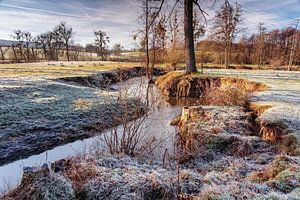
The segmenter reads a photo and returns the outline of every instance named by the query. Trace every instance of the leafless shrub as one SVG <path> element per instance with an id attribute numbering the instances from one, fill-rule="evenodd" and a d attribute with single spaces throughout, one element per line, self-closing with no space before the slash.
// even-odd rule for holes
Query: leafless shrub
<path id="1" fill-rule="evenodd" d="M 123 85 L 118 92 L 118 102 L 121 106 L 122 111 L 123 115 L 114 119 L 113 124 L 113 128 L 103 134 L 103 139 L 104 145 L 111 154 L 124 154 L 133 156 L 134 155 L 148 155 L 152 154 L 155 149 L 160 145 L 162 141 L 154 135 L 151 135 L 148 129 L 149 116 L 153 110 L 155 104 L 157 100 L 151 93 L 151 86 L 142 79 L 133 86 L 129 87 L 127 85 Z M 134 104 L 131 102 L 134 101 Z"/>

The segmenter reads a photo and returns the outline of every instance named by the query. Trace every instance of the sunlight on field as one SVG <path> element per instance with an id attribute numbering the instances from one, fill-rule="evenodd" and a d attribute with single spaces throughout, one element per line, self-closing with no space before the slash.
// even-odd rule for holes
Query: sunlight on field
<path id="1" fill-rule="evenodd" d="M 79 76 L 87 76 L 96 73 L 100 71 L 111 70 L 119 68 L 124 68 L 128 67 L 141 66 L 140 63 L 125 62 L 119 63 L 121 62 L 54 62 L 48 63 L 44 62 L 44 63 L 8 64 L 0 65 L 0 78 L 13 78 L 33 76 L 36 78 L 57 78 Z"/>

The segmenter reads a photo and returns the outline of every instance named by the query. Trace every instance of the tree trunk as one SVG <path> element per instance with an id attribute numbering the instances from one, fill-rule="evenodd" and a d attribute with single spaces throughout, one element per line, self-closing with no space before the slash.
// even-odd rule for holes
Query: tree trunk
<path id="1" fill-rule="evenodd" d="M 21 57 L 21 59 L 24 59 L 26 63 L 26 56 L 23 55 L 23 50 L 21 45 L 19 45 L 19 49 Z"/>
<path id="2" fill-rule="evenodd" d="M 229 65 L 229 53 L 227 45 L 225 48 L 225 61 L 224 59 L 225 65 L 225 69 L 228 69 Z"/>
<path id="3" fill-rule="evenodd" d="M 33 57 L 33 61 L 36 62 L 36 57 L 37 53 L 36 55 L 33 47 L 31 48 Z"/>
<path id="4" fill-rule="evenodd" d="M 5 60 L 4 54 L 1 46 L 0 47 L 1 59 L 4 60 Z"/>
<path id="5" fill-rule="evenodd" d="M 47 52 L 46 47 L 43 47 L 43 51 L 45 60 L 48 60 Z"/>
<path id="6" fill-rule="evenodd" d="M 47 53 L 48 55 L 47 56 L 47 60 L 50 61 L 57 60 L 56 52 L 57 52 L 55 48 L 53 47 L 49 47 L 49 49 Z"/>
<path id="7" fill-rule="evenodd" d="M 156 35 L 154 32 L 153 37 L 153 42 L 152 46 L 153 50 L 152 48 L 153 53 L 152 64 L 150 71 L 150 75 L 149 80 L 152 81 L 153 77 L 153 71 L 155 66 L 156 58 Z"/>
<path id="8" fill-rule="evenodd" d="M 67 60 L 70 61 L 69 52 L 69 47 L 68 42 L 66 42 L 66 46 L 67 54 Z"/>
<path id="9" fill-rule="evenodd" d="M 13 54 L 14 52 L 15 61 L 18 62 L 18 60 L 17 56 L 16 51 L 13 45 L 12 44 Z"/>
<path id="10" fill-rule="evenodd" d="M 193 34 L 193 0 L 184 0 L 184 26 L 185 42 L 186 62 L 186 73 L 190 73 L 197 72 L 197 69 L 195 61 L 194 39 Z"/>
<path id="11" fill-rule="evenodd" d="M 295 34 L 294 32 L 293 38 L 291 50 L 290 56 L 289 60 L 288 71 L 291 71 L 293 63 L 295 52 L 297 44 L 297 37 L 298 29 L 299 21 L 300 21 L 298 18 L 297 23 L 295 29 Z"/>
<path id="12" fill-rule="evenodd" d="M 26 54 L 27 58 L 27 62 L 30 62 L 30 51 L 29 46 L 28 44 L 26 48 L 26 52 L 27 56 Z"/>
<path id="13" fill-rule="evenodd" d="M 149 65 L 150 58 L 149 53 L 149 27 L 150 29 L 149 24 L 149 2 L 150 1 L 146 0 L 146 21 L 145 32 L 146 52 L 146 64 L 147 76 L 149 80 L 151 78 L 150 74 Z"/>

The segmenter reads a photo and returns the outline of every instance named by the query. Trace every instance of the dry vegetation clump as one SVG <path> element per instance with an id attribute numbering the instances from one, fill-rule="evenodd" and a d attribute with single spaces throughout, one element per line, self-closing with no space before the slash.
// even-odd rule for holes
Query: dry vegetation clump
<path id="1" fill-rule="evenodd" d="M 268 86 L 268 85 L 261 83 L 253 81 L 250 81 L 242 78 L 224 77 L 225 78 L 221 78 L 221 86 L 227 88 L 233 87 L 234 88 L 239 88 L 247 92 L 252 92 L 263 91 L 271 87 Z"/>
<path id="2" fill-rule="evenodd" d="M 225 106 L 234 106 L 232 105 L 239 106 L 248 107 L 250 95 L 254 92 L 266 90 L 268 86 L 264 84 L 252 81 L 250 81 L 240 78 L 220 78 L 221 82 L 220 87 L 215 88 L 210 90 L 207 90 L 203 96 L 204 96 L 204 104 L 212 105 Z"/>
<path id="3" fill-rule="evenodd" d="M 260 116 L 264 113 L 269 109 L 273 107 L 273 106 L 268 104 L 264 104 L 250 103 L 249 108 L 256 116 Z"/>
<path id="4" fill-rule="evenodd" d="M 205 93 L 204 99 L 204 103 L 209 105 L 226 106 L 232 106 L 236 105 L 239 106 L 243 106 L 243 107 L 247 106 L 249 98 L 249 94 L 246 92 L 237 88 L 231 88 L 217 88 L 213 90 L 210 90 Z"/>
<path id="5" fill-rule="evenodd" d="M 251 173 L 249 176 L 249 180 L 256 182 L 265 182 L 275 178 L 282 172 L 288 169 L 293 168 L 294 168 L 297 163 L 298 162 L 286 156 L 280 156 L 276 158 L 270 163 L 270 164 L 263 169 L 259 171 Z"/>
<path id="6" fill-rule="evenodd" d="M 84 185 L 91 179 L 95 177 L 100 175 L 100 171 L 96 168 L 96 161 L 93 159 L 89 159 L 85 160 L 83 159 L 77 158 L 75 159 L 68 159 L 62 160 L 52 164 L 52 168 L 53 168 L 55 172 L 62 172 L 62 174 L 70 180 L 71 180 L 74 187 L 75 187 L 76 191 L 80 193 L 83 186 Z"/>
<path id="7" fill-rule="evenodd" d="M 177 175 L 176 170 L 163 168 L 157 163 L 153 163 L 149 165 L 144 162 L 125 156 L 120 155 L 116 156 L 102 155 L 97 155 L 92 159 L 74 158 L 62 160 L 52 165 L 52 169 L 45 171 L 42 169 L 34 169 L 35 173 L 31 171 L 28 175 L 23 177 L 23 182 L 17 189 L 4 199 L 65 199 L 109 199 L 116 200 L 120 199 L 127 200 L 137 199 L 144 200 L 160 199 L 169 200 L 175 199 L 177 194 Z M 202 179 L 197 171 L 189 170 L 184 170 L 179 173 L 179 182 L 180 194 L 188 199 L 198 194 L 202 185 Z"/>
<path id="8" fill-rule="evenodd" d="M 214 150 L 212 151 L 217 152 L 224 154 L 235 156 L 244 157 L 248 156 L 255 152 L 255 150 L 252 143 L 248 140 L 238 136 L 218 135 L 216 136 L 209 136 L 207 139 L 208 141 L 206 147 L 208 149 Z"/>
<path id="9" fill-rule="evenodd" d="M 13 200 L 17 199 L 21 200 L 25 199 L 38 200 L 59 200 L 63 199 L 67 200 L 71 200 L 75 199 L 75 190 L 70 180 L 69 180 L 60 174 L 55 173 L 50 170 L 46 164 L 41 168 L 28 168 L 24 169 L 24 173 L 21 185 L 9 194 L 2 199 L 9 200 Z"/>
<path id="10" fill-rule="evenodd" d="M 283 152 L 291 155 L 295 155 L 297 154 L 298 142 L 296 137 L 292 130 L 288 126 L 286 121 L 272 121 L 266 120 L 263 116 L 263 115 L 266 111 L 267 110 L 273 107 L 273 106 L 266 104 L 260 104 L 252 103 L 249 105 L 249 109 L 253 111 L 256 117 L 257 115 L 256 122 L 260 129 L 260 137 L 275 144 L 277 148 L 280 152 Z"/>
<path id="11" fill-rule="evenodd" d="M 78 98 L 80 99 L 76 99 L 73 103 L 74 110 L 85 110 L 89 109 L 94 105 L 93 101 L 92 101 L 88 99 Z"/>
<path id="12" fill-rule="evenodd" d="M 289 193 L 295 189 L 300 187 L 300 167 L 299 165 L 300 163 L 298 158 L 294 158 L 285 156 L 278 156 L 268 165 L 263 169 L 259 171 L 253 172 L 249 174 L 248 179 L 254 182 L 263 183 L 267 184 L 269 187 L 273 188 L 278 191 L 285 193 Z"/>
<path id="13" fill-rule="evenodd" d="M 260 137 L 265 140 L 269 141 L 276 145 L 276 147 L 279 152 L 283 152 L 292 155 L 296 154 L 297 149 L 299 145 L 298 141 L 295 135 L 289 128 L 285 121 L 272 121 L 272 122 L 258 118 L 257 120 L 260 127 Z"/>
<path id="14" fill-rule="evenodd" d="M 163 94 L 170 97 L 176 97 L 179 99 L 183 97 L 192 97 L 197 98 L 201 97 L 204 99 L 203 103 L 209 105 L 217 105 L 222 106 L 229 105 L 247 106 L 248 104 L 249 95 L 254 92 L 266 90 L 268 86 L 264 84 L 246 80 L 241 78 L 221 77 L 215 77 L 201 76 L 198 74 L 185 75 L 184 73 L 180 72 L 171 72 L 167 74 L 158 78 L 156 84 Z"/>
<path id="15" fill-rule="evenodd" d="M 218 153 L 235 156 L 242 157 L 248 156 L 256 152 L 256 148 L 261 148 L 258 143 L 256 146 L 256 140 L 247 137 L 253 135 L 251 124 L 251 113 L 247 113 L 240 107 L 229 107 L 209 106 L 199 107 L 196 106 L 183 109 L 183 115 L 174 119 L 173 124 L 179 127 L 180 140 L 184 147 L 188 150 L 189 154 L 196 155 L 200 155 L 206 151 L 211 151 Z"/>

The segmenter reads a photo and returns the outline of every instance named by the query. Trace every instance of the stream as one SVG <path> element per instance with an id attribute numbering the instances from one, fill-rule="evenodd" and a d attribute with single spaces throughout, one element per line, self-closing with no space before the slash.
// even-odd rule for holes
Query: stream
<path id="1" fill-rule="evenodd" d="M 120 91 L 127 91 L 128 97 L 141 97 L 142 101 L 146 101 L 145 96 L 151 108 L 147 117 L 140 128 L 144 136 L 145 134 L 144 140 L 155 137 L 156 141 L 160 141 L 153 152 L 154 157 L 157 159 L 162 159 L 164 152 L 173 152 L 173 142 L 175 131 L 176 131 L 174 127 L 170 125 L 170 121 L 180 112 L 181 106 L 170 103 L 160 92 L 154 84 L 149 85 L 147 79 L 143 76 L 138 78 L 134 78 L 111 86 L 112 89 Z M 71 156 L 84 155 L 97 151 L 105 150 L 105 145 L 103 139 L 103 134 L 110 134 L 111 130 L 105 130 L 102 134 L 83 140 L 78 140 L 74 142 L 51 149 L 37 155 L 33 155 L 25 159 L 18 160 L 0 167 L 0 194 L 4 193 L 17 187 L 22 178 L 24 167 L 31 167 L 40 166 L 46 163 L 50 164 L 51 163 Z M 122 131 L 122 126 L 119 126 L 117 130 Z"/>

